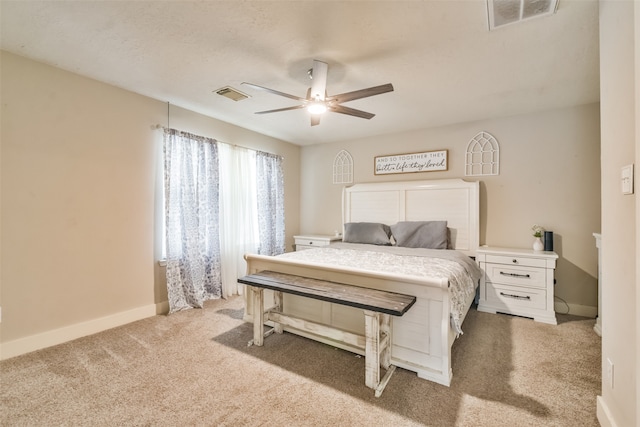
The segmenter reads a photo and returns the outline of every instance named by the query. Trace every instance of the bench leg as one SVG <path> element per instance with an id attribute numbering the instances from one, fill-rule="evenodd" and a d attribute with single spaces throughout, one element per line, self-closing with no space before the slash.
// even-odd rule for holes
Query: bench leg
<path id="1" fill-rule="evenodd" d="M 386 372 L 385 376 L 382 379 L 375 390 L 375 397 L 380 397 L 390 379 L 396 368 L 396 366 L 394 365 L 390 365 Z"/>
<path id="2" fill-rule="evenodd" d="M 370 388 L 376 389 L 380 381 L 380 353 L 379 349 L 380 339 L 380 330 L 379 313 L 366 310 L 364 310 L 365 318 L 365 385 Z"/>
<path id="3" fill-rule="evenodd" d="M 381 358 L 380 363 L 385 369 L 389 369 L 390 365 L 391 357 L 391 316 L 388 314 L 380 314 L 381 320 L 380 335 L 385 337 L 383 342 L 384 343 L 380 345 L 381 349 Z"/>
<path id="4" fill-rule="evenodd" d="M 381 345 L 381 358 L 380 362 L 386 370 L 385 376 L 380 381 L 375 391 L 375 397 L 380 397 L 383 391 L 395 370 L 396 366 L 391 365 L 391 336 L 392 320 L 390 315 L 386 314 L 380 314 L 381 322 L 380 331 L 384 338 Z"/>
<path id="5" fill-rule="evenodd" d="M 283 293 L 280 291 L 274 291 L 274 305 L 275 305 L 274 309 L 282 314 L 283 310 Z M 274 322 L 274 331 L 279 334 L 283 334 L 283 328 L 281 324 L 276 322 Z"/>
<path id="6" fill-rule="evenodd" d="M 365 310 L 365 382 L 366 386 L 375 390 L 375 397 L 380 397 L 396 367 L 390 363 L 391 357 L 391 319 L 389 315 Z M 385 376 L 380 380 L 380 367 L 381 363 L 386 370 Z"/>
<path id="7" fill-rule="evenodd" d="M 249 292 L 251 293 L 253 301 L 253 333 L 254 337 L 253 340 L 249 341 L 248 345 L 262 346 L 264 339 L 263 327 L 264 321 L 264 301 L 263 288 L 248 286 Z"/>

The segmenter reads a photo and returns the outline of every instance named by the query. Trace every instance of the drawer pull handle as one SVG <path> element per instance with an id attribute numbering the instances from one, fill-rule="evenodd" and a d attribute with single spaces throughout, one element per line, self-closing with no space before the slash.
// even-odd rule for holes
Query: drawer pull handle
<path id="1" fill-rule="evenodd" d="M 499 274 L 511 277 L 528 278 L 532 277 L 529 275 L 531 274 L 525 274 L 509 273 L 503 272 L 501 270 Z"/>
<path id="2" fill-rule="evenodd" d="M 530 296 L 523 296 L 511 294 L 507 294 L 503 292 L 500 292 L 500 295 L 503 296 L 512 298 L 517 299 L 531 300 Z"/>

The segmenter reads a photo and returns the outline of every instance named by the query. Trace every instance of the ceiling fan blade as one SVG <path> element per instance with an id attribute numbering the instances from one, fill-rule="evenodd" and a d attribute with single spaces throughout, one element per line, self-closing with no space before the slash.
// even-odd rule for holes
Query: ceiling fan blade
<path id="1" fill-rule="evenodd" d="M 305 101 L 305 99 L 300 97 L 275 90 L 261 86 L 246 82 L 242 82 L 241 84 L 246 85 L 255 89 L 264 91 L 277 95 L 285 97 L 299 101 Z"/>
<path id="2" fill-rule="evenodd" d="M 303 105 L 297 105 L 299 106 L 288 107 L 277 109 L 263 111 L 253 113 L 255 114 L 265 114 L 279 112 L 293 110 L 304 108 L 306 107 Z"/>
<path id="3" fill-rule="evenodd" d="M 389 84 L 382 85 L 359 90 L 354 91 L 332 96 L 331 96 L 326 100 L 331 102 L 341 103 L 354 100 L 390 92 L 394 90 L 393 85 L 389 83 Z"/>
<path id="4" fill-rule="evenodd" d="M 315 126 L 320 124 L 320 122 L 321 114 L 311 114 L 311 126 Z"/>
<path id="5" fill-rule="evenodd" d="M 362 118 L 366 119 L 370 119 L 376 115 L 374 114 L 340 105 L 335 105 L 333 106 L 329 106 L 327 110 L 334 112 Z"/>
<path id="6" fill-rule="evenodd" d="M 311 95 L 310 99 L 317 100 L 324 100 L 326 96 L 326 89 L 328 69 L 328 64 L 322 61 L 314 60 L 311 75 L 312 78 Z"/>

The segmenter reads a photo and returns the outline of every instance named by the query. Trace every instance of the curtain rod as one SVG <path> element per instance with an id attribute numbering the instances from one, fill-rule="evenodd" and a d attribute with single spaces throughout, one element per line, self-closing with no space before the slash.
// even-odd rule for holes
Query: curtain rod
<path id="1" fill-rule="evenodd" d="M 219 140 L 215 138 L 209 138 L 214 140 L 217 142 L 221 143 L 235 147 L 243 148 L 249 150 L 257 151 L 261 151 L 267 153 L 266 151 L 257 149 L 255 148 L 251 148 L 236 144 L 234 144 Z M 154 124 L 156 125 L 151 125 L 151 129 L 153 130 L 157 130 L 162 129 L 163 131 L 170 128 L 164 126 L 159 124 Z M 282 158 L 284 156 L 278 155 Z"/>
<path id="2" fill-rule="evenodd" d="M 162 129 L 163 131 L 168 129 L 172 129 L 170 127 L 170 106 L 171 106 L 170 102 L 167 102 L 167 125 L 166 127 L 160 124 L 156 124 L 151 126 L 151 129 L 154 130 Z M 233 144 L 218 140 L 219 139 L 213 138 L 209 139 L 213 139 L 217 142 L 223 143 L 234 147 L 244 148 L 244 149 L 256 151 L 263 151 L 261 150 L 256 150 L 255 148 L 251 148 L 243 146 L 237 144 Z"/>

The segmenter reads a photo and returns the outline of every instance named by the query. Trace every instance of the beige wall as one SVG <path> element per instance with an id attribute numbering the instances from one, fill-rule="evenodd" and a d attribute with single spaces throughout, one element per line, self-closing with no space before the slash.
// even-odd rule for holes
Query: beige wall
<path id="1" fill-rule="evenodd" d="M 2 107 L 1 138 L 1 238 L 2 256 L 1 285 L 2 322 L 0 328 L 3 358 L 155 314 L 158 305 L 166 300 L 161 271 L 156 264 L 159 249 L 157 213 L 161 167 L 161 131 L 150 129 L 153 124 L 166 125 L 168 104 L 7 53 L 2 51 L 1 62 Z M 285 157 L 285 184 L 288 243 L 298 228 L 299 147 L 178 108 L 171 108 L 171 126 L 236 144 L 280 154 Z"/>
<path id="2" fill-rule="evenodd" d="M 603 362 L 602 383 L 602 396 L 598 400 L 598 417 L 603 426 L 640 426 L 638 380 L 638 333 L 640 329 L 638 307 L 638 293 L 640 289 L 638 266 L 638 246 L 640 242 L 638 223 L 640 212 L 638 208 L 640 137 L 640 95 L 638 91 L 640 84 L 639 48 L 640 38 L 640 3 L 629 1 L 602 0 L 600 4 L 600 48 L 602 154 L 602 310 L 602 358 Z M 621 167 L 636 162 L 635 195 L 622 195 L 620 188 L 620 175 Z M 614 364 L 614 379 L 612 388 L 607 375 L 608 360 Z"/>
<path id="3" fill-rule="evenodd" d="M 592 104 L 577 107 L 437 128 L 332 144 L 303 147 L 301 154 L 301 233 L 331 233 L 341 227 L 341 185 L 332 185 L 332 167 L 335 156 L 342 149 L 349 151 L 354 160 L 354 182 L 454 178 L 472 179 L 481 181 L 481 243 L 495 246 L 532 247 L 532 224 L 538 224 L 555 233 L 555 249 L 560 257 L 556 273 L 556 294 L 569 304 L 574 314 L 595 316 L 597 304 L 597 251 L 592 233 L 600 231 L 600 147 L 599 104 Z M 436 150 L 448 149 L 449 171 L 376 176 L 373 172 L 374 156 Z M 500 175 L 464 178 L 465 152 L 469 141 L 480 131 L 490 132 L 500 144 Z M 565 303 L 557 302 L 556 309 L 566 311 Z"/>

